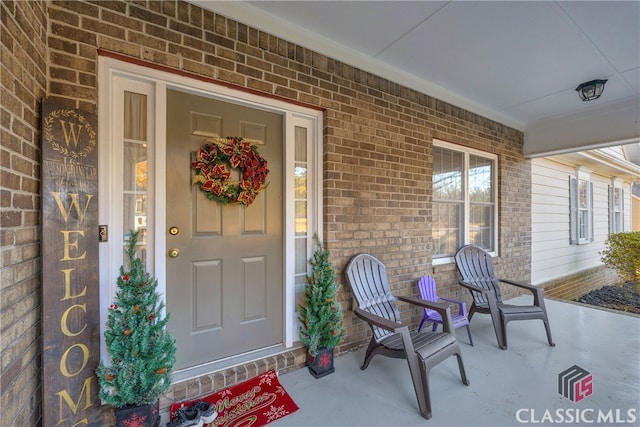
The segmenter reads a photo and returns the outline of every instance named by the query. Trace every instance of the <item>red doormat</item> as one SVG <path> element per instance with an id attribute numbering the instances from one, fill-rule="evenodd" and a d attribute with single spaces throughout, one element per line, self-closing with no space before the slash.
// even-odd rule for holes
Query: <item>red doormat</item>
<path id="1" fill-rule="evenodd" d="M 259 427 L 297 411 L 299 408 L 279 382 L 277 375 L 273 369 L 256 377 L 199 399 L 214 405 L 218 415 L 212 423 L 206 425 L 210 427 L 216 426 L 231 427 Z M 175 417 L 175 413 L 180 407 L 189 406 L 199 400 L 176 403 L 171 405 L 171 419 Z"/>

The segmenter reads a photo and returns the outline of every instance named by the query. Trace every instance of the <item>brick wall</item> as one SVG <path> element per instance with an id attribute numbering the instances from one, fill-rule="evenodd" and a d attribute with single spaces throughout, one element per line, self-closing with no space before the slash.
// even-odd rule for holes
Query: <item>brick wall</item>
<path id="1" fill-rule="evenodd" d="M 456 269 L 450 265 L 432 268 L 431 207 L 431 141 L 435 138 L 499 155 L 499 241 L 501 256 L 496 262 L 496 270 L 502 275 L 527 281 L 530 276 L 530 162 L 522 156 L 523 135 L 515 130 L 302 47 L 184 2 L 164 1 L 53 1 L 46 3 L 49 22 L 48 51 L 26 57 L 46 58 L 49 65 L 49 96 L 70 107 L 97 112 L 97 48 L 203 76 L 269 95 L 324 107 L 324 242 L 332 253 L 333 266 L 341 273 L 353 254 L 370 251 L 387 265 L 391 285 L 398 293 L 416 293 L 415 282 L 422 274 L 435 274 L 442 296 L 466 296 L 456 284 Z M 301 367 L 305 361 L 300 351 L 293 352 L 174 385 L 168 397 L 180 400 L 196 397 L 242 380 L 272 367 L 284 371 Z M 350 314 L 351 299 L 342 273 L 339 278 L 342 288 L 339 298 L 345 311 L 346 336 L 338 351 L 349 351 L 368 343 L 368 329 Z M 33 189 L 31 210 L 23 205 L 11 209 L 12 197 L 3 195 L 3 222 L 5 214 L 21 216 L 20 232 L 37 224 L 37 185 Z M 42 90 L 28 104 L 33 111 L 29 121 L 32 153 L 37 153 L 37 107 Z M 38 165 L 24 148 L 15 151 L 32 161 L 31 180 L 37 184 Z M 31 312 L 10 313 L 4 309 L 2 315 L 22 324 Z M 21 43 L 27 46 L 40 37 L 44 47 L 45 35 L 32 30 L 38 37 L 23 37 Z M 39 286 L 35 270 L 28 281 L 36 294 Z M 3 405 L 20 406 L 16 397 L 3 398 Z M 37 384 L 37 370 L 26 375 Z M 404 313 L 418 321 L 420 312 Z M 37 245 L 38 233 L 32 229 L 31 238 Z M 3 175 L 8 158 L 3 148 Z M 43 28 L 47 28 L 42 10 L 39 18 Z M 12 173 L 24 181 L 28 173 Z M 22 117 L 24 109 L 8 115 Z M 3 3 L 8 9 L 22 3 Z M 16 287 L 17 279 L 12 275 L 9 282 Z M 3 133 L 6 128 L 3 100 Z M 3 18 L 3 65 L 5 39 Z M 169 401 L 161 402 L 166 412 Z M 30 255 L 37 260 L 37 248 Z M 20 264 L 10 256 L 12 266 Z M 39 322 L 36 314 L 30 324 Z M 37 10 L 41 3 L 29 6 Z M 31 352 L 37 358 L 37 346 Z M 44 73 L 40 84 L 44 88 Z"/>
<path id="2" fill-rule="evenodd" d="M 431 271 L 431 139 L 436 138 L 494 153 L 499 156 L 500 214 L 500 244 L 506 262 L 498 264 L 513 277 L 529 279 L 530 235 L 530 164 L 522 155 L 522 133 L 286 41 L 185 3 L 168 2 L 129 3 L 111 2 L 88 4 L 83 2 L 55 3 L 51 9 L 52 92 L 61 98 L 67 97 L 81 104 L 95 104 L 96 47 L 234 84 L 241 87 L 325 108 L 324 133 L 324 198 L 325 242 L 332 253 L 336 270 L 341 272 L 351 256 L 362 251 L 370 252 L 387 264 L 392 286 L 399 292 L 414 293 L 416 278 Z M 178 400 L 195 396 L 219 388 L 209 375 L 174 387 L 170 396 Z M 348 314 L 346 318 L 347 333 L 340 352 L 367 344 L 368 332 L 364 325 Z M 440 274 L 444 295 L 458 292 L 454 270 Z M 244 366 L 221 375 L 229 384 L 244 377 Z M 301 367 L 304 359 L 295 353 L 283 356 L 295 367 Z M 346 313 L 350 308 L 350 295 L 343 291 L 340 297 Z M 86 78 L 81 80 L 82 74 L 67 74 L 70 67 L 80 67 Z M 415 310 L 405 315 L 417 317 L 421 314 Z"/>
<path id="3" fill-rule="evenodd" d="M 39 182 L 40 176 L 39 107 L 46 90 L 46 2 L 3 2 L 0 7 L 1 21 L 1 124 L 1 142 L 0 238 L 2 247 L 0 293 L 0 398 L 0 425 L 7 426 L 39 425 L 41 412 L 40 393 L 40 351 L 41 343 L 40 304 L 40 207 Z"/>
<path id="4" fill-rule="evenodd" d="M 594 268 L 588 269 L 574 275 L 557 280 L 548 282 L 541 285 L 544 289 L 544 295 L 547 297 L 568 300 L 573 300 L 576 298 L 588 293 L 593 290 L 598 289 L 606 285 L 611 285 L 623 282 L 615 271 L 604 266 L 600 266 Z"/>

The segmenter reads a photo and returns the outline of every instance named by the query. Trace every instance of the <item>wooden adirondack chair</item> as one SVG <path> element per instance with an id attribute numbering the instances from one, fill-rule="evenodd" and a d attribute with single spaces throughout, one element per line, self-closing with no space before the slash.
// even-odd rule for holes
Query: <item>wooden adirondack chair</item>
<path id="1" fill-rule="evenodd" d="M 506 329 L 508 321 L 517 320 L 539 319 L 543 321 L 546 331 L 549 346 L 555 346 L 552 337 L 544 301 L 542 290 L 533 286 L 510 280 L 496 278 L 493 268 L 491 255 L 483 249 L 474 245 L 467 245 L 459 249 L 454 257 L 457 268 L 462 277 L 459 284 L 469 290 L 473 298 L 473 303 L 469 312 L 469 322 L 475 312 L 491 314 L 491 316 L 499 347 L 503 350 L 507 349 L 507 340 Z M 505 304 L 502 300 L 499 283 L 517 287 L 529 291 L 534 296 L 533 305 L 515 305 Z"/>
<path id="2" fill-rule="evenodd" d="M 367 254 L 360 254 L 353 257 L 346 268 L 346 275 L 357 304 L 354 308 L 354 314 L 368 323 L 372 331 L 372 337 L 366 352 L 362 370 L 367 368 L 372 358 L 377 354 L 397 358 L 405 358 L 408 364 L 421 415 L 428 420 L 432 415 L 428 379 L 430 370 L 436 365 L 450 356 L 456 355 L 463 384 L 469 385 L 464 366 L 461 352 L 455 337 L 449 307 L 443 304 L 428 302 L 416 297 L 394 296 L 389 287 L 385 266 L 376 258 Z M 443 320 L 443 332 L 424 332 L 410 331 L 408 326 L 402 323 L 396 301 L 406 302 L 425 308 L 430 308 L 439 312 Z"/>
<path id="3" fill-rule="evenodd" d="M 462 327 L 466 327 L 469 339 L 470 345 L 473 346 L 473 341 L 466 312 L 466 302 L 448 298 L 442 298 L 437 295 L 436 284 L 432 276 L 427 275 L 421 277 L 418 282 L 419 291 L 422 299 L 434 302 L 440 302 L 444 301 L 452 303 L 458 306 L 458 313 L 451 315 L 454 329 Z M 432 331 L 436 331 L 439 324 L 443 323 L 442 316 L 436 310 L 425 308 L 421 322 L 418 331 L 421 331 L 425 323 L 429 322 L 433 323 Z"/>

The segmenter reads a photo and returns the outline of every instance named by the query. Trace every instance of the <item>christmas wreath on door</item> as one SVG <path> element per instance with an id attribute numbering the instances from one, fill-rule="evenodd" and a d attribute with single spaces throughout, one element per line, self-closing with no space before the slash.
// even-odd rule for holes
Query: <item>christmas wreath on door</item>
<path id="1" fill-rule="evenodd" d="M 243 204 L 247 206 L 251 205 L 259 193 L 269 185 L 266 181 L 269 172 L 266 160 L 259 154 L 254 141 L 237 137 L 230 137 L 224 138 L 216 137 L 207 140 L 205 144 L 196 151 L 196 159 L 191 163 L 195 173 L 192 183 L 197 184 L 209 199 L 226 204 Z M 239 179 L 232 179 L 232 170 L 239 170 Z"/>

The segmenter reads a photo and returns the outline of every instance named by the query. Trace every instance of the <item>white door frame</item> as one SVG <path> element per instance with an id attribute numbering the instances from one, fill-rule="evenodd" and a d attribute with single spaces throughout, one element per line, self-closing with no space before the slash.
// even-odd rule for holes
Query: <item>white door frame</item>
<path id="1" fill-rule="evenodd" d="M 122 167 L 122 150 L 117 147 L 119 143 L 113 134 L 112 129 L 122 111 L 115 103 L 118 83 L 128 87 L 139 87 L 142 93 L 147 93 L 156 104 L 150 108 L 155 146 L 149 153 L 153 158 L 155 181 L 151 190 L 154 199 L 148 252 L 153 275 L 158 279 L 158 291 L 164 299 L 166 287 L 166 184 L 166 137 L 165 133 L 166 103 L 166 90 L 171 88 L 211 97 L 242 105 L 281 113 L 284 117 L 285 150 L 283 178 L 284 219 L 284 270 L 285 292 L 283 304 L 284 310 L 284 346 L 290 349 L 298 339 L 298 325 L 295 303 L 295 267 L 294 226 L 295 221 L 294 200 L 294 127 L 306 127 L 308 136 L 307 148 L 309 169 L 307 178 L 310 204 L 307 216 L 308 225 L 307 254 L 313 251 L 313 233 L 322 234 L 322 112 L 278 99 L 261 96 L 208 81 L 154 68 L 147 67 L 105 56 L 100 56 L 98 69 L 99 165 L 99 224 L 109 225 L 109 242 L 100 244 L 101 357 L 107 359 L 104 341 L 104 327 L 107 317 L 107 308 L 115 296 L 117 278 L 122 259 L 122 216 L 121 187 L 116 183 L 123 178 L 117 176 Z"/>

